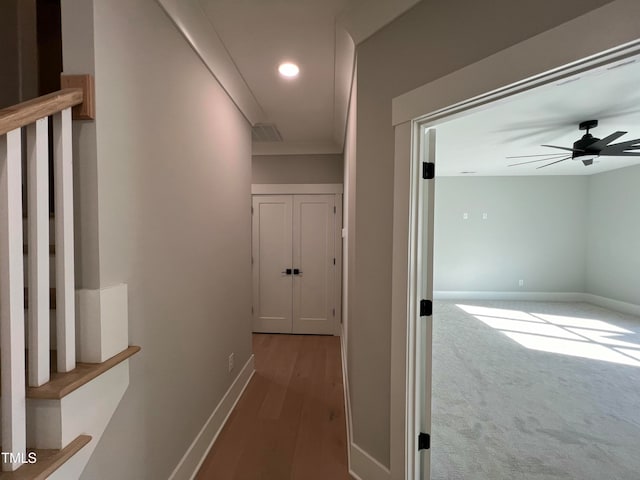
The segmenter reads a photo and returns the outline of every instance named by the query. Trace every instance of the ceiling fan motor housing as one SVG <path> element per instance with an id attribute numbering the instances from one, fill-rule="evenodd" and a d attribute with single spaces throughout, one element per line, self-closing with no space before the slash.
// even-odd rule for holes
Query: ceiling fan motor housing
<path id="1" fill-rule="evenodd" d="M 601 139 L 594 137 L 589 133 L 586 133 L 582 138 L 575 142 L 574 141 L 573 148 L 574 150 L 572 154 L 573 159 L 589 155 L 590 156 L 594 155 L 599 156 L 600 150 L 596 148 L 591 150 L 589 147 Z"/>
<path id="2" fill-rule="evenodd" d="M 580 140 L 574 142 L 573 146 L 572 159 L 577 159 L 582 160 L 583 164 L 586 166 L 593 164 L 593 159 L 600 155 L 600 149 L 595 148 L 590 150 L 589 146 L 599 141 L 600 139 L 592 136 L 589 132 L 589 130 L 598 126 L 598 120 L 588 120 L 580 123 L 578 128 L 581 130 L 586 130 L 586 132 Z"/>

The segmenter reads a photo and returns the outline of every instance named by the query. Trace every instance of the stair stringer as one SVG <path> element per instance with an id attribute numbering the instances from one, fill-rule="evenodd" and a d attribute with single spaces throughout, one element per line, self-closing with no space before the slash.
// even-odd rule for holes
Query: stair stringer
<path id="1" fill-rule="evenodd" d="M 59 400 L 45 400 L 33 399 L 28 402 L 28 414 L 32 418 L 31 443 L 41 448 L 63 448 L 81 434 L 91 435 L 92 440 L 49 477 L 50 480 L 74 480 L 79 479 L 124 395 L 129 385 L 129 360 L 125 360 L 63 398 Z"/>

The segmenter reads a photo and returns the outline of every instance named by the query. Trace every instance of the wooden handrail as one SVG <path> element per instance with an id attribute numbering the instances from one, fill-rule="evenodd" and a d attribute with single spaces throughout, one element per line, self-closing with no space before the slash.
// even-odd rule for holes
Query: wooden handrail
<path id="1" fill-rule="evenodd" d="M 40 119 L 56 113 L 73 106 L 83 103 L 83 93 L 82 89 L 76 88 L 61 90 L 0 110 L 0 135 L 5 134 L 15 129 L 26 126 Z"/>

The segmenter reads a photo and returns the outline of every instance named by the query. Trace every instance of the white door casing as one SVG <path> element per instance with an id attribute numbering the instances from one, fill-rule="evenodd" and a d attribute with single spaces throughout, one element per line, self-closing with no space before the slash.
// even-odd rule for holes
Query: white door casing
<path id="1" fill-rule="evenodd" d="M 414 190 L 415 161 L 419 156 L 415 148 L 422 127 L 433 126 L 496 101 L 503 101 L 512 95 L 543 85 L 562 80 L 601 65 L 622 61 L 640 52 L 640 24 L 635 19 L 640 6 L 635 0 L 615 0 L 610 3 L 549 30 L 439 79 L 435 80 L 393 99 L 392 123 L 395 127 L 394 188 L 394 264 L 392 343 L 391 479 L 396 480 L 416 480 L 415 472 L 411 468 L 416 439 L 412 435 L 415 427 L 414 410 L 411 400 L 414 396 L 409 383 L 413 377 L 412 360 L 416 354 L 410 331 L 411 316 L 408 312 L 416 308 L 415 276 L 411 271 L 414 264 L 416 217 L 412 210 L 419 202 Z M 594 22 L 599 23 L 602 28 L 588 29 Z M 515 67 L 507 69 L 498 67 L 509 64 Z M 406 230 L 409 230 L 410 242 L 406 241 Z"/>
<path id="2" fill-rule="evenodd" d="M 293 276 L 282 272 L 292 268 L 292 195 L 271 195 L 259 196 L 255 195 L 252 200 L 252 219 L 253 305 L 253 332 L 292 333 L 292 288 Z"/>

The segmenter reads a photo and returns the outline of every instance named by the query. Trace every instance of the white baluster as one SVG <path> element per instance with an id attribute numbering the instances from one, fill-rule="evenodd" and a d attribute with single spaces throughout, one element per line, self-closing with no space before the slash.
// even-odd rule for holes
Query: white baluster
<path id="1" fill-rule="evenodd" d="M 22 210 L 21 143 L 21 130 L 17 129 L 0 136 L 0 327 L 1 389 L 2 451 L 24 456 L 26 449 L 26 421 L 25 374 L 24 301 Z M 17 457 L 3 462 L 3 470 L 13 471 L 22 465 Z"/>
<path id="2" fill-rule="evenodd" d="M 49 381 L 50 363 L 50 312 L 49 277 L 49 209 L 48 156 L 48 118 L 44 118 L 27 127 L 28 221 L 28 274 L 29 299 L 28 312 L 29 386 L 40 386 Z"/>
<path id="3" fill-rule="evenodd" d="M 75 314 L 74 269 L 73 196 L 72 139 L 71 108 L 68 108 L 53 116 L 54 156 L 55 223 L 56 271 L 56 316 L 57 350 L 57 368 L 59 372 L 68 372 L 75 368 Z"/>

